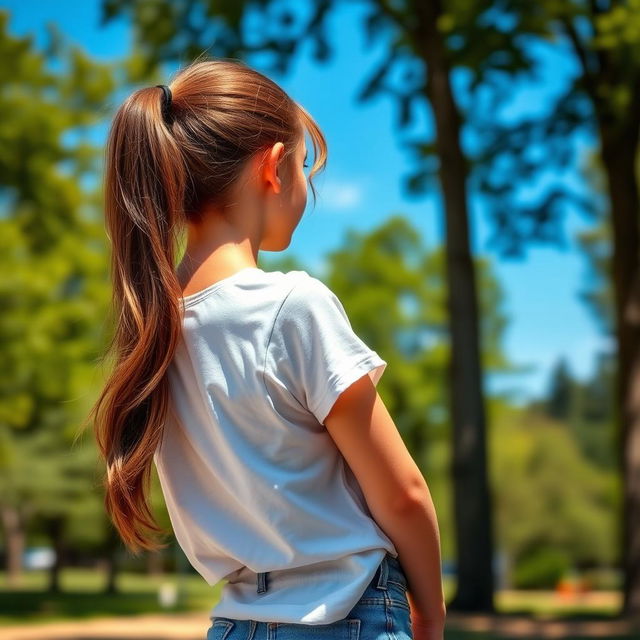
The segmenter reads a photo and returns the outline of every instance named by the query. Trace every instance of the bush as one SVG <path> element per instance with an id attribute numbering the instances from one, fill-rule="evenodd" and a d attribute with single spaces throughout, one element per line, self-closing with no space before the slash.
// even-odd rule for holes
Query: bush
<path id="1" fill-rule="evenodd" d="M 526 589 L 537 588 L 554 588 L 561 577 L 570 570 L 571 566 L 568 556 L 558 549 L 541 547 L 531 552 L 518 561 L 514 571 L 513 580 L 514 587 Z"/>

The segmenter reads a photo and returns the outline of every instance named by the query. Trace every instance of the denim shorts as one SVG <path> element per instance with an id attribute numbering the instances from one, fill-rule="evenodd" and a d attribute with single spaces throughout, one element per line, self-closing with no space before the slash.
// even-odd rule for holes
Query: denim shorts
<path id="1" fill-rule="evenodd" d="M 242 620 L 218 616 L 212 618 L 212 623 L 207 632 L 206 640 L 303 640 L 307 638 L 318 640 L 412 640 L 412 634 L 409 602 L 407 598 L 407 579 L 398 559 L 387 552 L 362 596 L 345 618 L 326 624 L 316 624 L 312 625 L 286 622 L 269 622 L 246 619 Z M 258 589 L 265 589 L 265 574 L 261 572 L 258 576 Z"/>

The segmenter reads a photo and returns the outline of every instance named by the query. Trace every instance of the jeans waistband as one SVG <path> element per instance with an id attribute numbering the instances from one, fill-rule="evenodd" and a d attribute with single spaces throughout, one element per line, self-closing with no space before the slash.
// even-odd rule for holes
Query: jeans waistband
<path id="1" fill-rule="evenodd" d="M 390 574 L 397 576 L 399 572 L 402 574 L 402 568 L 398 559 L 391 555 L 388 551 L 377 568 L 372 581 L 376 588 L 383 590 L 387 589 L 387 584 Z M 258 595 L 267 592 L 269 588 L 269 581 L 270 571 L 256 573 L 256 588 Z M 404 575 L 400 577 L 404 582 Z"/>

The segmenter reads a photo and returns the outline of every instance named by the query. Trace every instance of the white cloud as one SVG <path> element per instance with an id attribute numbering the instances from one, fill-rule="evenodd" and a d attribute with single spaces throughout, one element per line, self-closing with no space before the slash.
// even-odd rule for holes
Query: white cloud
<path id="1" fill-rule="evenodd" d="M 358 206 L 363 201 L 363 190 L 361 186 L 355 183 L 351 183 L 345 182 L 341 183 L 333 181 L 324 184 L 319 192 L 319 198 L 326 209 L 333 210 L 350 210 Z"/>

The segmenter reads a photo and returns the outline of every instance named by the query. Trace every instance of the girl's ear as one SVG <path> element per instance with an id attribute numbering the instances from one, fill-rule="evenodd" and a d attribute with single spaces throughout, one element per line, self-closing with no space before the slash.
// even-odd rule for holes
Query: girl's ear
<path id="1" fill-rule="evenodd" d="M 280 193 L 282 186 L 281 182 L 284 169 L 283 165 L 284 145 L 280 142 L 276 142 L 265 154 L 263 169 L 263 178 L 272 184 L 275 193 Z"/>

